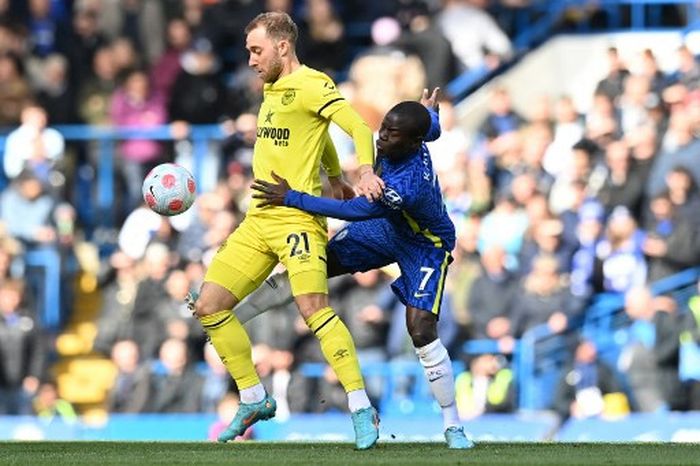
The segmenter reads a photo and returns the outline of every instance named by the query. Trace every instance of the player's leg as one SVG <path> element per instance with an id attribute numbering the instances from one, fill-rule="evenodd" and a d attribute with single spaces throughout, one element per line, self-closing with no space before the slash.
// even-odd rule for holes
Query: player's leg
<path id="1" fill-rule="evenodd" d="M 422 251 L 415 250 L 407 261 L 400 261 L 402 275 L 392 286 L 406 306 L 406 325 L 419 360 L 422 365 L 432 393 L 442 410 L 445 437 L 449 448 L 464 449 L 470 448 L 474 445 L 465 435 L 459 419 L 455 396 L 455 383 L 451 360 L 447 350 L 437 335 L 437 324 L 444 287 L 444 283 L 448 265 L 451 260 L 449 253 L 434 249 Z"/>
<path id="2" fill-rule="evenodd" d="M 264 281 L 263 284 L 254 291 L 246 298 L 234 308 L 234 312 L 241 323 L 244 324 L 256 317 L 270 310 L 291 304 L 294 299 L 291 290 L 288 273 L 286 271 L 271 276 Z M 327 249 L 327 276 L 330 278 L 354 272 L 343 266 L 337 255 L 330 246 Z"/>
<path id="3" fill-rule="evenodd" d="M 356 434 L 356 447 L 362 449 L 370 448 L 375 444 L 378 437 L 378 419 L 376 411 L 372 406 L 366 393 L 354 343 L 347 327 L 329 305 L 327 275 L 327 235 L 324 227 L 313 221 L 300 221 L 285 228 L 285 241 L 277 243 L 281 246 L 278 254 L 288 271 L 292 292 L 300 312 L 308 326 L 319 341 L 324 357 L 332 368 L 348 395 L 348 403 L 351 411 Z"/>
<path id="4" fill-rule="evenodd" d="M 256 236 L 255 228 L 250 221 L 244 222 L 219 249 L 207 271 L 200 295 L 194 304 L 194 311 L 225 366 L 236 383 L 240 393 L 241 403 L 239 410 L 231 424 L 219 437 L 219 441 L 227 441 L 243 434 L 248 427 L 259 420 L 267 419 L 275 415 L 275 401 L 266 394 L 255 369 L 251 354 L 251 344 L 247 333 L 238 319 L 231 309 L 244 297 L 257 287 L 269 273 L 276 262 L 276 258 L 264 252 L 264 246 Z"/>

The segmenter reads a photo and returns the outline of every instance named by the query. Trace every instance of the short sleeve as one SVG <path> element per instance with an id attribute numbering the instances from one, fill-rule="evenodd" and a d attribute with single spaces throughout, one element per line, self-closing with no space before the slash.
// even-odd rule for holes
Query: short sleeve
<path id="1" fill-rule="evenodd" d="M 324 118 L 330 118 L 331 115 L 348 104 L 340 93 L 332 80 L 326 75 L 322 73 L 315 73 L 306 80 L 304 87 L 304 106 L 310 111 Z"/>

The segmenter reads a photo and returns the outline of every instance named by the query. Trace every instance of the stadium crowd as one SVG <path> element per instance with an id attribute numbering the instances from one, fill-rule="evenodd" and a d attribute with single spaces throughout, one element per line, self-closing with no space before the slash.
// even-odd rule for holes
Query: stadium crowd
<path id="1" fill-rule="evenodd" d="M 63 312 L 69 322 L 82 261 L 76 251 L 90 247 L 106 251 L 95 271 L 101 302 L 91 351 L 112 360 L 116 374 L 104 404 L 109 412 L 228 412 L 237 405 L 230 377 L 182 300 L 188 290 L 199 287 L 208 259 L 244 216 L 250 195 L 251 161 L 262 82 L 247 68 L 242 29 L 261 10 L 287 10 L 300 25 L 300 60 L 337 78 L 343 93 L 375 131 L 386 111 L 397 101 L 417 98 L 424 87 L 443 86 L 463 70 L 484 66 L 495 68 L 514 53 L 507 33 L 512 12 L 530 3 L 469 0 L 391 2 L 311 0 L 73 0 L 0 1 L 0 125 L 8 129 L 2 166 L 9 183 L 0 196 L 0 414 L 35 413 L 72 419 L 76 414 L 55 383 L 56 336 L 44 331 L 40 317 L 42 271 L 22 260 L 31 251 L 52 249 L 62 257 Z M 602 292 L 626 293 L 626 308 L 635 336 L 624 349 L 617 368 L 598 361 L 594 342 L 574 337 L 552 408 L 564 417 L 597 415 L 605 409 L 606 394 L 621 394 L 634 411 L 700 409 L 698 384 L 681 383 L 678 374 L 681 335 L 700 343 L 698 310 L 686 314 L 672 300 L 652 297 L 644 285 L 698 264 L 700 253 L 697 212 L 700 205 L 700 65 L 688 48 L 679 48 L 675 72 L 662 74 L 651 50 L 640 50 L 632 63 L 625 63 L 612 47 L 589 108 L 578 109 L 570 97 L 543 98 L 524 115 L 513 110 L 508 89 L 497 86 L 490 98 L 490 112 L 477 134 L 464 134 L 448 95 L 441 104 L 442 137 L 430 145 L 446 204 L 459 233 L 440 322 L 441 339 L 459 360 L 465 340 L 496 339 L 501 354 L 463 358 L 468 370 L 457 376 L 457 403 L 464 419 L 486 412 L 509 412 L 518 408 L 509 356 L 523 333 L 543 323 L 554 333 L 565 333 L 579 325 L 592 296 Z M 345 394 L 330 369 L 317 379 L 300 373 L 302 363 L 323 361 L 320 349 L 294 307 L 274 309 L 248 325 L 258 372 L 278 404 L 278 418 L 296 412 L 346 410 Z M 169 124 L 173 143 L 134 139 L 121 142 L 116 150 L 118 238 L 112 252 L 100 245 L 77 208 L 76 173 L 95 168 L 98 146 L 70 144 L 51 125 L 75 123 L 145 127 Z M 392 269 L 333 279 L 330 284 L 332 304 L 353 334 L 361 364 L 415 359 L 404 328 L 403 309 L 389 290 Z M 173 219 L 160 217 L 141 204 L 141 180 L 150 167 L 165 161 L 191 162 L 190 124 L 220 123 L 228 136 L 208 149 L 202 193 L 189 213 Z M 352 148 L 345 136 L 331 130 L 347 177 L 354 177 Z M 367 378 L 368 393 L 378 401 L 383 395 L 382 378 Z M 352 29 L 368 23 L 367 38 Z M 412 380 L 397 385 L 397 398 Z M 336 231 L 342 224 L 331 220 L 330 229 Z"/>

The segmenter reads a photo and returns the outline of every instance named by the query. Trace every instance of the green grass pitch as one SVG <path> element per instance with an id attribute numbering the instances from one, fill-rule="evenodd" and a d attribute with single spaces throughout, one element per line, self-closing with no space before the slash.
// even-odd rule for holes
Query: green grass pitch
<path id="1" fill-rule="evenodd" d="M 352 445 L 339 443 L 274 443 L 258 442 L 223 444 L 206 443 L 134 442 L 0 442 L 0 465 L 54 465 L 167 464 L 294 465 L 449 465 L 626 465 L 700 465 L 700 444 L 672 444 L 650 443 L 624 444 L 582 443 L 481 443 L 474 449 L 466 451 L 451 451 L 439 443 L 384 443 L 369 451 L 355 451 Z"/>

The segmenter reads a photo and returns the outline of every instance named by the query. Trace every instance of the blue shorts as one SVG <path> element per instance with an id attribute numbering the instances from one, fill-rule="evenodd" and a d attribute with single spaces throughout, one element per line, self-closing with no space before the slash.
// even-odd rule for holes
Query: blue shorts
<path id="1" fill-rule="evenodd" d="M 417 243 L 412 239 L 396 233 L 391 223 L 384 219 L 372 219 L 352 223 L 337 233 L 328 243 L 328 249 L 333 252 L 344 268 L 351 273 L 380 268 L 395 262 L 399 265 L 401 276 L 392 283 L 392 289 L 404 305 L 413 307 L 439 315 L 448 266 L 453 260 L 449 252 L 430 245 Z"/>

